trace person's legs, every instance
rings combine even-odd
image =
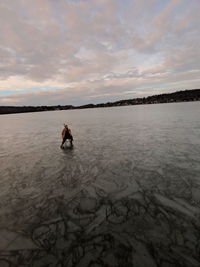
[[[70,139],[70,143],[72,147],[73,145],[73,137],[71,135]]]
[[[63,148],[63,146],[66,140],[66,138],[64,136],[62,143],[60,147]]]

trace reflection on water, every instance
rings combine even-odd
[[[153,105],[87,110],[64,111],[0,116],[0,158],[1,162],[0,177],[0,266],[121,266],[134,266],[138,267],[149,266],[169,267],[176,266],[200,266],[200,174],[200,102],[192,103]],[[74,137],[74,147],[67,146],[62,151],[60,147],[60,133],[64,122],[68,123],[72,129]]]

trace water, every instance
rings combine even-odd
[[[107,108],[4,115],[0,117],[0,189],[0,266],[139,266],[200,266],[200,248],[199,244],[200,216],[200,102],[192,102]],[[66,146],[64,150],[60,150],[62,123],[68,123],[74,136],[74,147]]]

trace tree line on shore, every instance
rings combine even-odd
[[[151,104],[164,103],[183,102],[196,101],[200,101],[200,89],[192,89],[194,90],[189,90],[179,91],[172,93],[163,94],[150,96],[147,97],[130,99],[115,101],[116,102],[111,102],[96,104],[90,104],[78,106],[68,105],[46,106],[0,106],[0,114],[24,113],[29,112],[37,112],[46,111],[63,110],[76,109],[95,108],[106,107],[123,106],[132,105]]]

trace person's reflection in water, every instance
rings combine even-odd
[[[68,125],[64,124],[64,129],[62,131],[62,143],[60,147],[63,148],[64,148],[64,143],[67,141],[65,140],[70,140],[71,148],[73,145],[73,138],[72,133],[70,128],[68,128]]]

